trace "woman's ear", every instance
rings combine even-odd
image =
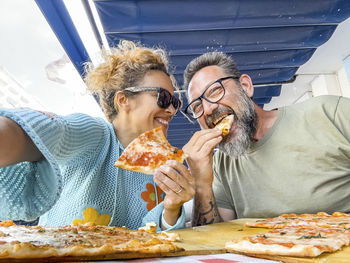
[[[128,110],[130,107],[129,103],[130,101],[126,95],[123,92],[119,91],[117,92],[116,92],[114,100],[114,107],[119,110]]]
[[[248,97],[252,98],[254,93],[254,87],[251,78],[246,74],[242,74],[239,80],[240,80],[241,85],[243,89],[247,95]]]

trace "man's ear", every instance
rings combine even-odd
[[[117,109],[122,110],[120,109],[128,110],[130,107],[130,101],[126,95],[122,92],[118,91],[120,92],[116,92],[114,100],[114,107]]]
[[[254,93],[254,87],[251,78],[246,74],[242,74],[239,80],[243,89],[244,90],[248,97],[252,98]]]

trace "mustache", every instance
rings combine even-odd
[[[237,115],[234,110],[229,107],[220,107],[216,109],[211,115],[207,117],[206,121],[206,125],[211,128],[213,128],[212,125],[214,120],[221,116],[225,115],[229,115],[233,114],[234,115],[234,119],[237,120]]]

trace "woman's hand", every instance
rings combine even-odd
[[[157,169],[154,175],[154,180],[157,185],[165,192],[164,207],[164,218],[167,224],[171,225],[175,224],[180,214],[182,205],[191,199],[195,193],[194,188],[194,182],[191,174],[187,167],[181,163],[173,160],[169,160],[163,165]]]

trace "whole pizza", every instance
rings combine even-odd
[[[132,230],[125,227],[115,227],[96,225],[89,223],[78,226],[70,225],[59,227],[28,226],[16,225],[11,221],[4,221],[0,223],[0,260],[19,259],[59,259],[69,258],[84,259],[98,259],[127,258],[157,256],[171,252],[182,251],[183,249],[178,247],[172,242],[179,238],[174,234],[161,233],[159,234],[155,233],[157,227],[155,223],[146,226],[137,230]]]

